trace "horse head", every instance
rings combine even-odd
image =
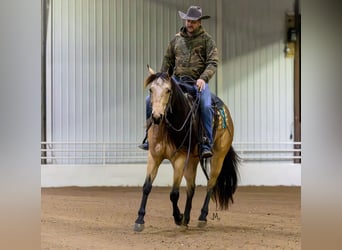
[[[152,119],[155,124],[160,124],[166,114],[167,109],[170,102],[172,90],[171,80],[170,76],[166,73],[160,72],[162,73],[156,73],[148,66],[149,73],[150,73],[149,77],[145,81],[145,86],[149,86],[150,99],[152,106]]]

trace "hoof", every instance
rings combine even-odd
[[[141,224],[135,223],[134,227],[134,231],[138,232],[142,232],[144,229],[144,224]]]
[[[182,232],[187,231],[189,229],[187,225],[180,225],[179,227],[179,231]]]
[[[207,221],[198,221],[198,226],[199,228],[203,228],[207,225]]]
[[[183,214],[180,214],[178,218],[177,219],[175,218],[174,220],[176,225],[181,226],[183,223]]]

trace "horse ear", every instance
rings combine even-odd
[[[154,74],[155,74],[155,72],[149,65],[148,63],[147,66],[148,70],[151,75]]]

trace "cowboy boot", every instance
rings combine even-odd
[[[138,147],[143,150],[148,150],[149,148],[147,137],[147,132],[146,130],[146,134],[142,142]]]
[[[211,148],[210,143],[208,138],[204,137],[203,136],[203,140],[201,146],[201,158],[208,158],[212,157],[213,154]]]

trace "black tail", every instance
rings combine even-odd
[[[237,187],[238,177],[238,166],[240,161],[239,157],[232,146],[229,151],[225,157],[223,164],[222,169],[218,177],[216,184],[213,189],[212,197],[216,203],[216,207],[219,203],[219,209],[228,209],[229,202],[234,203],[233,196],[235,192]]]

